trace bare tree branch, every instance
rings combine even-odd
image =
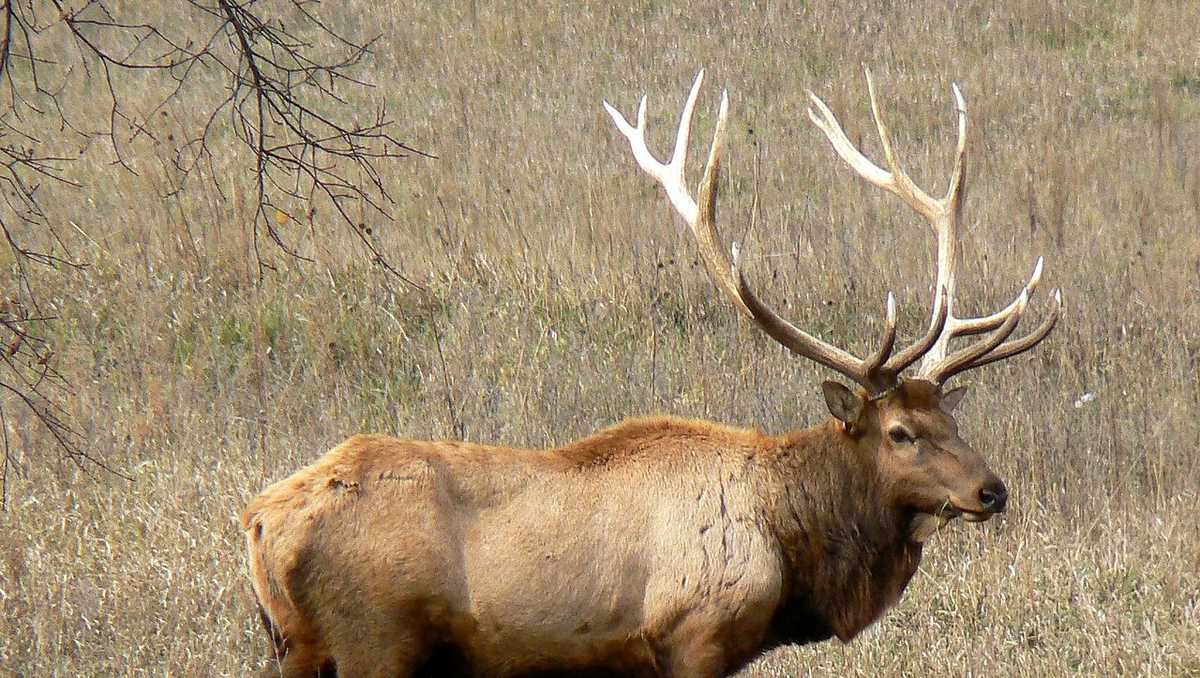
[[[414,154],[430,157],[395,138],[385,110],[374,110],[367,121],[359,123],[354,99],[373,86],[354,75],[379,37],[362,40],[339,33],[322,15],[317,0],[187,0],[179,5],[188,16],[185,22],[144,20],[136,15],[136,3],[109,6],[104,0],[0,0],[0,233],[13,261],[16,289],[0,300],[0,391],[10,395],[0,401],[0,424],[6,427],[5,402],[27,408],[68,457],[80,464],[104,465],[87,453],[87,443],[72,426],[63,402],[71,393],[68,381],[54,366],[52,314],[44,312],[31,277],[42,271],[52,274],[82,267],[43,208],[44,184],[79,189],[66,170],[75,158],[45,150],[48,138],[77,137],[85,149],[98,140],[110,148],[116,165],[136,175],[135,141],[142,137],[158,141],[152,116],[173,103],[214,92],[198,129],[178,141],[170,134],[176,179],[168,194],[175,195],[206,173],[211,187],[221,192],[213,166],[215,140],[230,134],[252,153],[256,204],[248,223],[260,277],[276,267],[263,239],[286,257],[305,258],[283,227],[299,211],[312,214],[317,204],[328,205],[376,264],[413,288],[423,289],[383,255],[365,223],[389,219],[393,201],[381,172],[382,163]],[[107,119],[100,125],[71,110],[70,102],[80,86],[107,105]],[[149,83],[163,90],[155,106],[139,111],[131,94]],[[5,488],[10,465],[7,428],[3,431]],[[225,86],[211,87],[213,77]]]

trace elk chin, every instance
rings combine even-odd
[[[913,514],[909,522],[908,534],[910,542],[922,544],[927,541],[943,527],[947,524],[953,516],[944,513],[940,514],[932,514],[919,511]]]

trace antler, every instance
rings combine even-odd
[[[1016,355],[1034,347],[1047,336],[1056,324],[1062,309],[1061,291],[1054,290],[1054,309],[1034,331],[1022,338],[1006,341],[1015,329],[1040,281],[1043,263],[1040,256],[1029,280],[1015,300],[1003,309],[990,315],[973,318],[961,318],[954,314],[958,252],[958,226],[966,180],[965,156],[966,148],[966,104],[956,84],[952,86],[958,117],[958,137],[956,159],[949,186],[944,198],[934,199],[914,183],[901,167],[896,157],[888,129],[881,115],[871,74],[867,69],[866,76],[872,110],[889,170],[880,168],[859,151],[847,137],[834,115],[821,99],[809,91],[809,98],[817,110],[808,109],[809,117],[824,133],[840,157],[867,182],[896,195],[929,222],[937,243],[936,297],[934,317],[945,315],[944,326],[930,349],[925,354],[917,376],[941,384],[957,373]],[[986,333],[994,329],[995,333],[947,356],[949,341],[956,337]]]
[[[944,288],[935,298],[933,318],[928,331],[917,343],[893,356],[895,337],[895,302],[892,293],[888,295],[885,325],[879,348],[866,359],[860,359],[801,330],[781,317],[754,294],[739,267],[737,246],[732,249],[732,259],[725,252],[716,224],[716,202],[720,165],[720,155],[728,110],[728,94],[723,91],[715,133],[700,188],[700,201],[694,200],[687,187],[684,172],[693,113],[704,73],[701,69],[695,80],[682,112],[673,153],[670,162],[660,163],[647,147],[645,139],[647,98],[643,96],[639,105],[636,126],[631,125],[618,111],[605,101],[604,105],[619,130],[628,140],[638,165],[663,187],[671,203],[693,232],[710,275],[738,310],[754,321],[765,333],[793,352],[837,371],[875,393],[880,393],[896,385],[900,373],[927,352],[938,340],[948,319],[949,299]],[[887,174],[875,168],[877,175]]]

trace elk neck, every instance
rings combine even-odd
[[[888,485],[879,475],[876,457],[879,441],[850,436],[838,421],[832,420],[785,436],[767,462],[773,513],[779,520],[775,533],[789,575],[787,592],[773,623],[772,634],[776,643],[806,642],[835,636],[848,641],[895,603],[915,572],[921,556],[921,545],[907,538],[910,517],[888,501]]]

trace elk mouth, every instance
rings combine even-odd
[[[964,521],[974,523],[985,522],[994,516],[996,514],[990,511],[984,512],[975,512],[964,510],[959,510],[960,514]]]
[[[947,500],[936,514],[948,520],[960,517],[966,522],[975,523],[980,523],[985,522],[992,518],[996,513],[996,511],[987,509],[979,510],[970,509],[966,508]]]
[[[951,521],[955,518],[962,517],[964,521],[975,523],[986,522],[997,512],[988,510],[974,510],[966,509],[948,500],[934,510],[915,510],[909,519],[909,541],[916,543],[924,543]]]

